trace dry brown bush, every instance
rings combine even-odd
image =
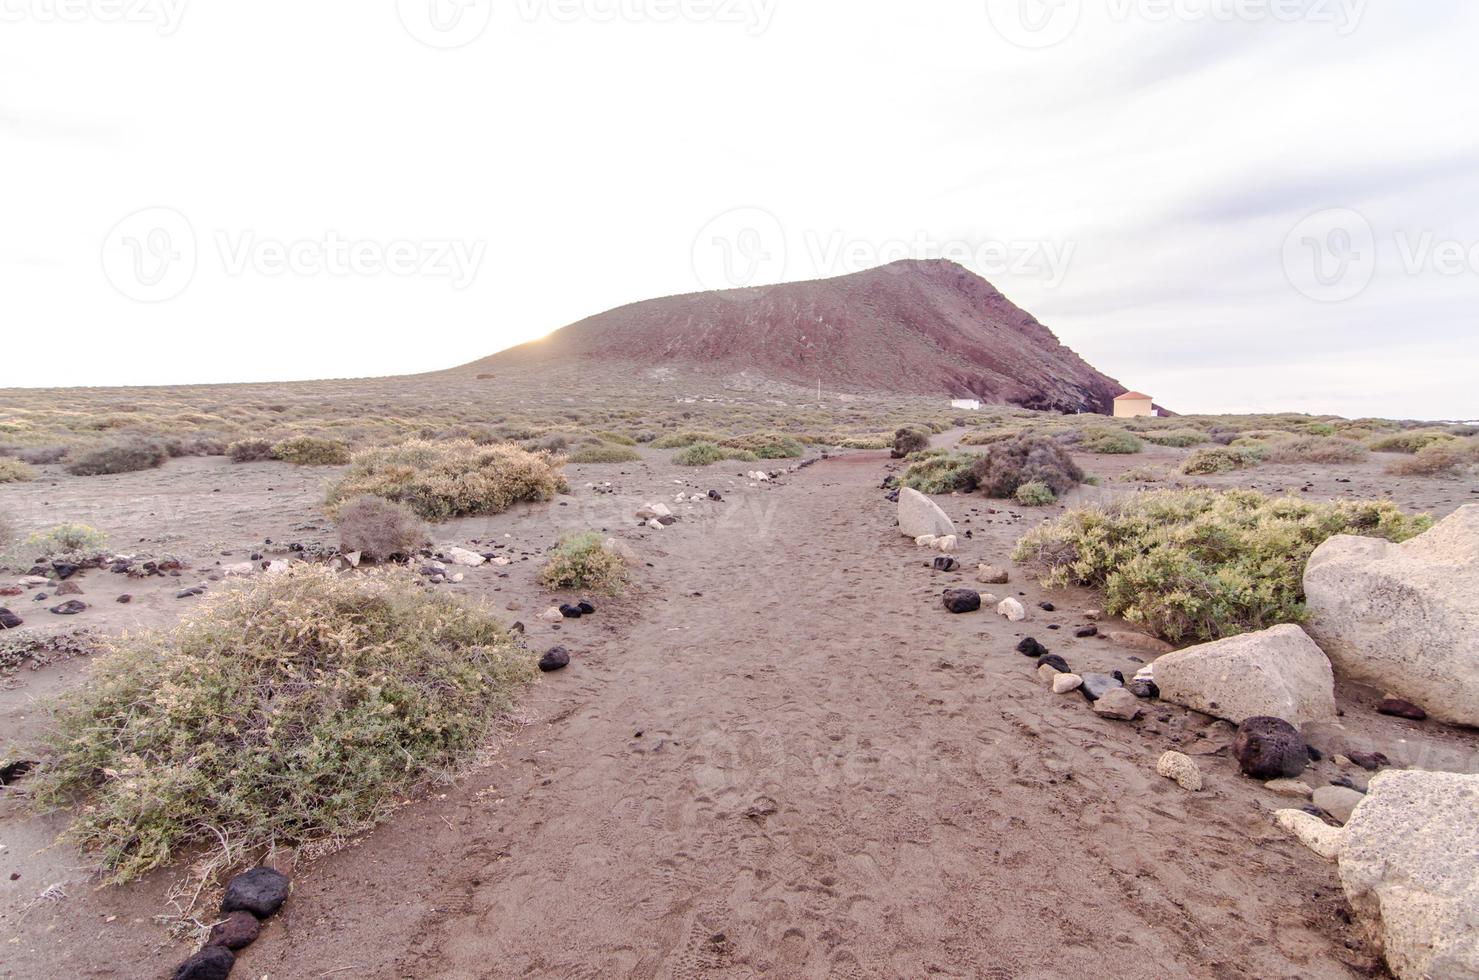
[[[430,541],[428,525],[407,506],[370,495],[361,495],[341,505],[337,514],[341,550],[346,553],[358,552],[371,561],[382,562],[411,555]]]

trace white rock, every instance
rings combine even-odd
[[[1372,778],[1368,795],[1345,826],[1339,853],[1339,873],[1349,901],[1375,942],[1384,948],[1387,965],[1400,980],[1472,980],[1479,977],[1479,775],[1387,770]]]
[[[1162,699],[1237,723],[1254,716],[1275,716],[1298,726],[1311,721],[1336,718],[1331,663],[1298,625],[1279,625],[1268,630],[1231,637],[1162,656],[1155,661],[1154,678]]]
[[[1020,601],[1013,596],[1002,600],[997,606],[997,612],[1012,622],[1021,622],[1028,619],[1027,611]]]
[[[1314,790],[1312,794],[1312,803],[1342,825],[1348,822],[1354,810],[1364,799],[1364,794],[1348,787],[1333,785],[1326,785]]]
[[[905,537],[916,538],[927,535],[943,536],[955,534],[955,528],[949,517],[927,496],[911,488],[904,487],[899,490],[898,507],[899,530]]]
[[[266,575],[273,576],[279,575],[287,572],[292,568],[292,563],[288,561],[279,559],[270,561],[264,572]]]
[[[1291,833],[1303,844],[1318,855],[1328,860],[1334,860],[1337,856],[1342,834],[1341,829],[1329,826],[1313,815],[1298,809],[1282,809],[1274,813],[1276,823]]]
[[[915,547],[933,549],[937,546],[939,538],[934,535],[922,535],[915,538]]]
[[[658,520],[654,518],[649,520],[646,526],[651,529],[659,531],[663,530],[665,526]]]
[[[557,607],[551,607],[539,615],[540,619],[547,622],[555,623],[564,621],[564,616]]]
[[[224,566],[223,565],[222,572],[227,577],[237,576],[247,576],[252,575],[256,569],[255,563],[247,561]]]
[[[1284,778],[1268,780],[1264,784],[1265,788],[1278,795],[1309,800],[1313,793],[1313,789],[1306,783],[1299,780]]]
[[[651,505],[651,509],[656,517],[672,516],[672,511],[664,504],[659,503]]]
[[[1304,579],[1309,614],[1308,629],[1342,674],[1421,705],[1432,718],[1469,726],[1479,726],[1479,566],[1479,503],[1462,507],[1426,533],[1397,546],[1376,538],[1336,536],[1318,547],[1307,563]]]
[[[1053,680],[1052,689],[1055,694],[1066,694],[1078,690],[1083,684],[1082,677],[1072,673],[1061,673]]]
[[[1041,682],[1051,687],[1055,684],[1058,677],[1062,676],[1062,673],[1055,668],[1046,664],[1037,668],[1037,674]]]
[[[47,585],[50,580],[44,576],[28,576],[20,577],[18,584],[24,587]]]
[[[512,559],[502,556],[496,556],[491,560],[491,564],[501,567],[506,567],[512,564]]]
[[[455,584],[463,582],[465,579],[465,574],[460,572],[450,575],[449,581]]]
[[[952,553],[956,551],[958,546],[958,540],[957,535],[944,535],[936,540],[935,545],[938,550],[943,553]]]
[[[1157,773],[1178,783],[1182,788],[1192,792],[1200,791],[1203,786],[1202,776],[1195,762],[1190,757],[1176,751],[1167,751],[1159,758],[1156,768]]]
[[[446,552],[449,559],[453,564],[465,567],[478,567],[484,564],[486,560],[483,556],[469,550],[458,547],[453,547]]]
[[[356,568],[361,564],[363,557],[362,552],[358,551],[347,553],[342,556],[349,566]]]

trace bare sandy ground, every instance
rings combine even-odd
[[[937,595],[974,577],[939,573],[893,527],[894,508],[876,488],[891,466],[884,453],[829,459],[769,486],[751,486],[731,463],[697,471],[673,467],[656,454],[636,465],[571,468],[572,498],[443,528],[447,542],[501,541],[529,560],[472,571],[460,589],[528,626],[530,647],[568,646],[575,663],[531,689],[520,708],[523,722],[476,775],[415,802],[348,850],[296,868],[293,899],[236,967],[243,977],[989,977],[1350,977],[1379,969],[1349,918],[1333,869],[1271,826],[1270,812],[1289,803],[1239,775],[1226,754],[1231,726],[1164,704],[1133,725],[1098,718],[1078,696],[1054,697],[1012,647],[1032,634],[1079,669],[1133,671],[1145,654],[1072,635],[1093,595],[1042,589],[1018,575],[995,592],[1021,595],[1035,616],[1021,625],[987,614],[948,616]],[[3,487],[0,502],[25,525],[85,519],[140,547],[188,556],[187,585],[207,577],[213,564],[333,536],[315,510],[326,471],[181,459],[154,473]],[[168,874],[122,889],[95,889],[75,852],[50,844],[63,819],[30,817],[17,793],[0,801],[0,977],[142,977],[164,975],[185,953],[150,918],[165,907]],[[552,628],[535,617],[552,599],[534,583],[538,554],[566,528],[611,530],[638,553],[636,587],[589,618]],[[1382,750],[1397,764],[1475,771],[1475,734],[1375,716],[1372,691],[1342,687],[1343,724],[1323,734],[1327,746]],[[1264,467],[1243,477],[1266,489],[1377,496],[1385,479],[1398,502],[1442,514],[1473,498],[1453,481],[1398,481],[1365,464],[1334,468]],[[95,570],[82,579],[92,623],[107,631],[171,622],[190,607],[173,596],[179,580],[149,588]],[[1024,529],[1058,511],[1008,508],[977,498],[940,499],[964,531],[962,563],[1002,562]],[[43,697],[85,681],[85,661],[20,674],[0,696],[0,753],[35,736]],[[661,532],[634,529],[630,515],[642,502],[718,488],[725,502],[674,506],[681,523]],[[1208,787],[1193,796],[1154,774],[1155,759],[1170,747],[1197,757]],[[1182,455],[1156,449],[1138,457],[1084,460],[1104,477]],[[1304,777],[1315,786],[1342,773],[1328,757]],[[585,484],[609,479],[617,492],[598,496]],[[129,607],[111,602],[118,591],[137,593]]]

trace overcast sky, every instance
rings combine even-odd
[[[1479,4],[1463,0],[273,0],[0,0],[0,386],[141,384],[343,377],[433,370],[472,360],[611,307],[662,294],[837,275],[905,256],[954,258],[985,276],[1099,368],[1179,411],[1300,411],[1438,418],[1479,417],[1479,129],[1473,119],[1479,87]]]

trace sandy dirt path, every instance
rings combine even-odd
[[[524,707],[532,721],[482,774],[440,798],[411,807],[355,848],[316,864],[299,879],[289,909],[242,960],[237,972],[254,977],[989,977],[1347,977],[1369,958],[1347,923],[1332,869],[1270,827],[1267,811],[1282,804],[1220,757],[1203,757],[1209,789],[1192,796],[1152,772],[1166,747],[1211,754],[1230,731],[1201,716],[1160,705],[1137,725],[1101,720],[1078,697],[1056,698],[1037,683],[1031,661],[1012,652],[1018,637],[1032,632],[1081,669],[1134,668],[1133,654],[1071,634],[1087,595],[1054,595],[1061,611],[1017,626],[990,614],[950,617],[939,606],[938,591],[967,577],[940,573],[893,528],[893,508],[877,489],[888,462],[881,453],[826,460],[696,526],[684,523],[651,541],[642,593],[581,642],[574,667],[535,688]],[[999,561],[1022,530],[1021,519],[964,499],[946,502],[974,533],[963,558]],[[1013,581],[1030,603],[1046,594]]]

